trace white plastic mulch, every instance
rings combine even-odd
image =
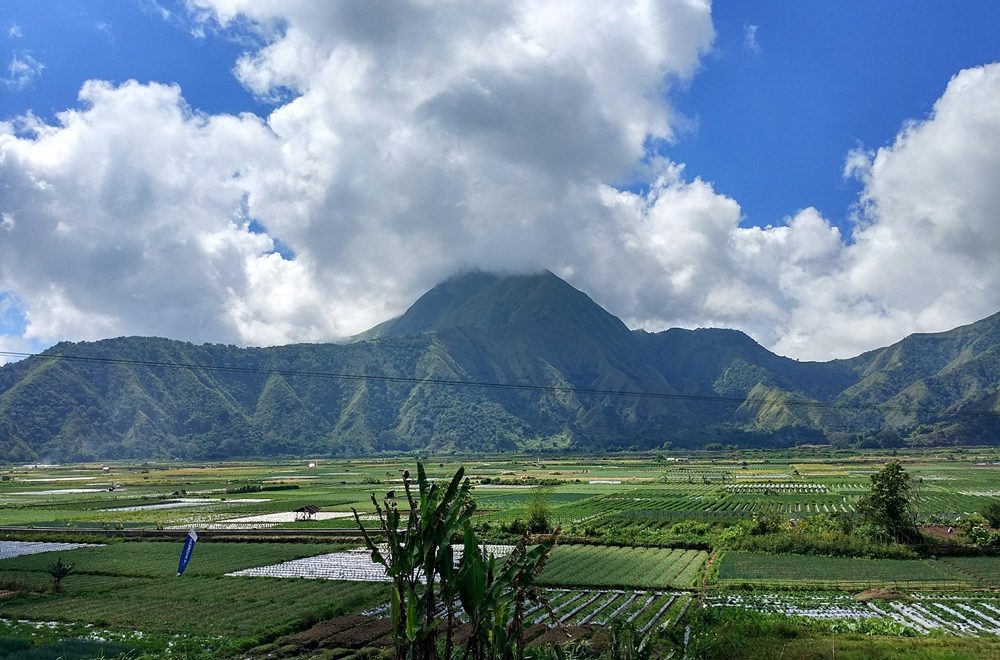
[[[34,496],[51,495],[74,494],[101,492],[107,492],[109,488],[74,488],[72,489],[59,489],[10,492],[5,495],[15,495]],[[119,492],[124,489],[118,489]]]
[[[79,476],[75,477],[62,477],[40,478],[17,478],[16,481],[29,482],[55,482],[78,481],[87,481],[96,479],[96,477],[90,476]]]
[[[0,541],[0,560],[21,556],[56,551],[66,551],[84,547],[97,547],[102,544],[74,543],[40,542]]]
[[[383,582],[388,581],[384,567],[372,561],[370,552],[363,547],[352,551],[332,553],[285,562],[274,565],[247,569],[227,574],[231,576],[246,577],[274,577]],[[514,547],[507,545],[489,545],[483,547],[491,554],[498,557],[509,554]],[[456,563],[461,557],[462,548],[456,546],[454,550]]]
[[[738,607],[812,618],[835,620],[858,620],[868,618],[888,619],[924,635],[934,631],[954,635],[1000,635],[1000,601],[989,596],[968,594],[954,597],[929,596],[916,596],[914,602],[857,602],[847,596],[827,594],[822,596],[755,595],[732,595],[710,599],[710,605],[717,606]]]
[[[261,499],[257,498],[243,499],[232,499],[226,500],[202,498],[182,498],[163,503],[143,505],[138,505],[104,509],[102,511],[107,512],[138,511],[168,509],[202,506],[213,504],[226,504],[259,503],[271,501],[270,499]]]
[[[306,518],[303,514],[292,511],[257,515],[228,519],[218,522],[227,523],[280,523],[295,522],[298,520],[324,520],[354,517],[352,512],[318,512]]]

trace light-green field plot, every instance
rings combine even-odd
[[[556,548],[539,578],[539,583],[548,585],[661,589],[671,588],[678,589],[691,588],[695,584],[708,555],[705,551],[676,549],[577,545],[564,545]]]

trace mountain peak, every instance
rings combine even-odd
[[[629,333],[627,327],[586,295],[548,270],[529,274],[508,274],[475,270],[459,273],[445,280],[428,291],[400,316],[385,322],[358,336],[358,340],[403,336],[455,328],[495,328],[550,323],[571,323],[579,327],[600,327],[600,333]]]

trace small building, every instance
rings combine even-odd
[[[315,505],[309,504],[295,510],[296,518],[295,516],[296,521],[314,520],[315,514],[319,511],[319,507]]]

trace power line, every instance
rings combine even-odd
[[[767,399],[759,397],[730,397],[715,395],[684,394],[638,390],[621,390],[523,383],[508,383],[368,374],[280,369],[268,369],[167,361],[85,356],[61,354],[0,351],[1,356],[71,361],[76,362],[210,371],[214,372],[250,374],[268,376],[273,375],[355,381],[367,381],[409,384],[423,384],[456,387],[468,387],[505,390],[519,390],[552,393],[563,393],[733,404],[766,403]],[[942,416],[962,415],[967,416],[1000,416],[1000,412],[985,410],[940,410],[899,406],[865,406],[831,403],[799,398],[792,398],[781,402],[785,405],[809,407],[827,410],[893,412]]]

